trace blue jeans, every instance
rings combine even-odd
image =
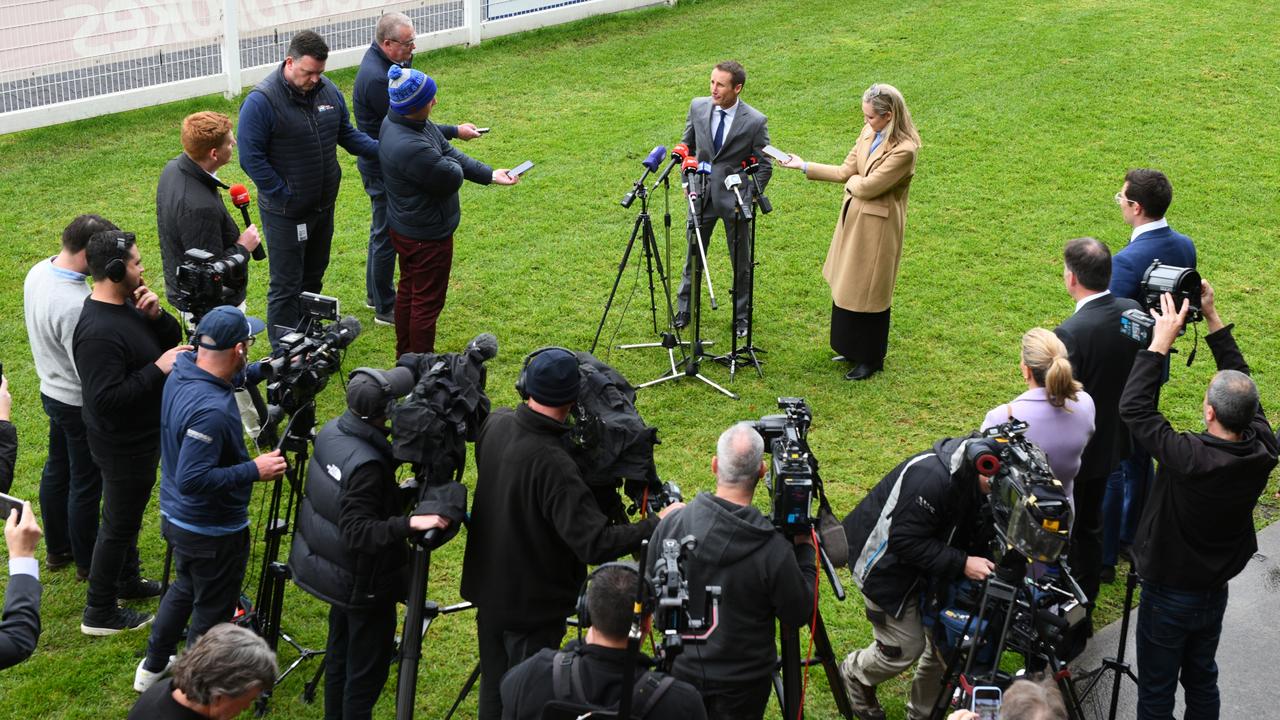
[[[368,304],[373,306],[376,313],[387,314],[394,312],[395,304],[394,276],[397,253],[389,237],[386,213],[386,198],[382,176],[366,174],[361,172],[365,190],[371,201],[371,214],[368,253],[366,267],[366,292]]]
[[[1118,468],[1109,476],[1103,501],[1103,537],[1102,566],[1113,567],[1117,564],[1119,547],[1123,545],[1132,545],[1142,513],[1147,492],[1154,474],[1154,466],[1150,455],[1143,448],[1135,448],[1132,454],[1123,460]]]
[[[40,505],[47,549],[50,553],[71,554],[77,566],[87,574],[90,566],[99,525],[99,505],[102,494],[102,476],[89,450],[80,407],[66,404],[41,393],[44,411],[49,418],[49,448],[39,487]]]
[[[1184,689],[1185,709],[1184,720],[1216,720],[1219,716],[1220,701],[1217,683],[1218,671],[1215,659],[1229,593],[1225,586],[1218,590],[1194,592],[1175,590],[1144,582],[1140,600],[1136,634],[1139,683],[1137,720],[1162,720],[1171,718],[1175,705],[1176,686],[1180,680]]]

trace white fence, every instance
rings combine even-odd
[[[330,48],[327,70],[357,65],[373,38],[374,26],[382,13],[401,11],[414,20],[418,52],[454,45],[475,45],[485,39],[602,14],[660,4],[674,4],[677,0],[419,0],[415,2],[385,2],[381,0],[0,0],[0,134],[221,92],[231,97],[265,77],[282,59],[294,33],[310,28],[324,36]]]

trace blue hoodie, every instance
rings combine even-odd
[[[183,529],[205,535],[223,535],[248,527],[248,510],[253,484],[260,476],[247,452],[233,385],[196,366],[196,352],[187,352],[178,356],[164,387],[161,414],[161,478],[160,507],[162,515]]]

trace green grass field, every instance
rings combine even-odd
[[[716,437],[730,423],[771,413],[778,395],[806,396],[816,414],[811,439],[837,512],[843,515],[895,464],[941,437],[971,431],[987,411],[1023,390],[1017,367],[1018,338],[1030,327],[1055,325],[1073,310],[1061,282],[1061,248],[1068,238],[1092,234],[1119,250],[1130,233],[1112,199],[1129,167],[1164,169],[1177,189],[1169,220],[1198,243],[1201,271],[1213,284],[1270,407],[1279,402],[1277,207],[1280,95],[1276,77],[1280,10],[1268,4],[1235,2],[852,2],[835,0],[706,2],[600,18],[415,58],[440,84],[437,120],[492,125],[493,133],[460,149],[499,168],[530,158],[539,164],[517,188],[465,187],[449,301],[440,323],[439,350],[456,350],[482,330],[496,333],[503,349],[490,366],[490,394],[496,406],[516,403],[513,385],[523,354],[541,345],[589,346],[635,216],[617,205],[651,147],[679,140],[690,96],[705,94],[712,64],[736,56],[750,71],[743,99],[769,115],[773,144],[815,161],[840,162],[860,131],[859,93],[874,81],[902,88],[924,140],[911,200],[886,373],[859,385],[843,381],[826,344],[830,299],[820,271],[838,209],[841,188],[779,170],[768,190],[777,212],[760,220],[756,343],[767,350],[764,380],[742,372],[732,386],[743,398],[732,402],[699,383],[679,382],[641,392],[639,409],[660,431],[658,471],[692,494],[712,487],[709,464]],[[155,239],[154,190],[163,164],[177,153],[180,118],[202,108],[235,114],[239,102],[212,97],[0,137],[0,273],[0,358],[10,379],[22,445],[14,494],[36,499],[46,429],[20,311],[22,278],[33,263],[56,252],[59,232],[76,213],[97,212],[138,233],[149,276],[158,286],[162,273]],[[33,659],[0,675],[0,717],[121,718],[133,702],[132,677],[146,632],[90,640],[77,630],[86,588],[65,571],[44,574],[43,636]],[[362,307],[368,207],[352,157],[339,153],[345,172],[327,286],[366,326],[347,358],[347,367],[391,365],[395,335]],[[472,615],[441,618],[428,635],[420,676],[418,717],[441,717],[475,661]],[[1195,430],[1212,360],[1204,348],[1192,368],[1176,360],[1162,403],[1176,426]],[[620,343],[652,340],[642,263],[630,264],[605,334]],[[836,651],[847,653],[871,637],[858,594],[845,574],[851,597],[840,604],[824,583],[821,605]],[[286,600],[285,627],[308,646],[324,645],[325,606],[293,588]],[[457,601],[464,537],[436,554],[428,595],[443,603]],[[662,375],[666,356],[653,350],[599,353],[636,383]],[[728,260],[719,241],[709,254],[723,309],[707,316],[717,347],[726,345]],[[321,711],[297,700],[310,664],[278,690],[270,712],[278,718],[318,717]],[[159,577],[162,552],[154,503],[141,539],[147,573]],[[814,672],[809,687],[811,717],[836,717],[824,676]],[[900,679],[881,690],[892,716],[902,716],[907,682]],[[255,266],[248,305],[265,311],[266,268]],[[339,413],[342,391],[336,382],[320,396],[321,418]],[[1103,619],[1117,618],[1122,587],[1104,593]],[[1277,515],[1272,486],[1257,514],[1259,527]],[[394,674],[376,714],[391,718]],[[352,69],[329,74],[349,93]],[[679,194],[671,197],[677,230],[684,219]],[[229,183],[244,179],[235,163],[221,174]],[[726,370],[708,365],[706,375],[728,384]],[[653,202],[661,239],[663,197]],[[460,712],[474,716],[474,695]]]

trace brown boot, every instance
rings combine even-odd
[[[886,715],[877,698],[875,686],[869,686],[862,683],[855,675],[852,668],[852,660],[855,655],[851,654],[840,664],[841,676],[844,688],[855,717],[859,720],[886,720]]]

